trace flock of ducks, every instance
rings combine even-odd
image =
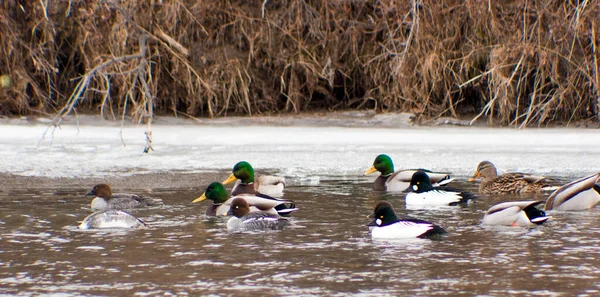
[[[512,201],[499,203],[487,210],[480,222],[484,225],[496,225],[530,227],[542,224],[550,218],[545,213],[550,210],[571,211],[589,209],[600,203],[600,173],[584,177],[556,188],[551,186],[545,177],[519,173],[509,173],[498,175],[495,165],[488,161],[482,161],[478,166],[474,175],[469,181],[481,180],[478,192],[482,194],[509,194],[536,193],[556,189],[546,200],[530,201]],[[234,165],[231,176],[222,182],[212,182],[201,196],[191,202],[196,203],[208,200],[212,202],[207,208],[205,214],[209,216],[230,216],[226,226],[229,231],[278,230],[291,224],[286,217],[298,210],[293,201],[282,199],[285,181],[282,177],[264,175],[255,177],[254,168],[247,162],[243,161]],[[478,197],[472,193],[453,188],[447,185],[454,180],[448,173],[434,172],[423,169],[395,171],[392,159],[384,153],[375,158],[372,166],[364,174],[380,173],[373,185],[373,189],[378,191],[405,192],[405,200],[407,207],[437,206],[452,206],[468,204]],[[87,194],[95,197],[90,204],[94,213],[85,218],[79,227],[83,229],[100,228],[139,228],[148,225],[125,210],[134,208],[161,205],[163,201],[132,194],[113,194],[109,185],[99,183]],[[371,215],[372,221],[368,226],[372,239],[426,238],[435,239],[446,232],[443,228],[431,222],[412,218],[400,218],[389,201],[379,201],[375,206]],[[235,182],[230,196],[224,185]]]

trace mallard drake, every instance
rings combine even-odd
[[[298,210],[292,201],[278,199],[260,194],[255,195],[247,194],[242,194],[229,198],[228,194],[222,183],[214,182],[209,185],[201,196],[191,202],[195,203],[203,201],[207,199],[213,202],[207,209],[205,214],[209,216],[218,216],[226,213],[233,200],[236,198],[244,198],[251,207],[251,211],[261,211],[273,214],[286,215]]]
[[[276,176],[264,175],[258,176],[255,180],[255,173],[253,168],[247,161],[241,161],[234,165],[231,175],[227,179],[223,181],[223,184],[228,184],[237,180],[231,194],[234,196],[241,194],[255,194],[259,193],[267,195],[280,197],[283,193],[285,185],[285,178]]]
[[[234,198],[227,213],[227,214],[232,216],[227,223],[227,229],[230,231],[241,231],[264,230],[280,230],[289,225],[291,223],[286,219],[270,213],[260,211],[256,212],[251,212],[250,207],[247,201],[241,198]]]
[[[498,176],[496,168],[493,163],[487,161],[483,161],[478,164],[475,175],[468,180],[472,182],[479,178],[483,178],[479,187],[479,193],[488,194],[515,193],[529,193],[542,192],[548,185],[545,177],[532,175],[521,173],[508,173]]]
[[[544,210],[561,210],[565,211],[578,210],[583,210],[591,208],[600,203],[600,172],[592,175],[573,181],[560,187],[549,196],[545,204]]]
[[[120,210],[109,209],[109,210],[98,211],[93,213],[86,217],[78,227],[80,229],[90,229],[113,228],[141,228],[149,226],[144,222],[136,217],[124,211]]]
[[[381,201],[376,204],[373,215],[374,219],[369,225],[372,239],[395,239],[418,238],[434,238],[447,232],[439,226],[438,226],[426,221],[415,219],[399,219],[391,203],[385,201]]]
[[[113,194],[111,186],[107,184],[98,184],[91,189],[86,195],[89,196],[95,196],[91,203],[91,209],[94,211],[112,209],[130,209],[158,205],[162,203],[162,200],[133,194],[127,194],[123,193]]]
[[[466,203],[470,200],[477,198],[469,192],[445,187],[443,188],[433,186],[427,173],[423,171],[418,171],[413,174],[410,185],[412,191],[406,194],[406,205],[439,206],[454,206],[462,203]]]
[[[535,207],[545,202],[543,201],[515,201],[513,202],[506,202],[497,204],[491,207],[485,214],[482,220],[482,225],[493,225],[514,226],[527,227],[544,224],[549,218],[545,213],[545,212]]]
[[[376,157],[372,166],[364,173],[367,175],[379,171],[381,174],[375,181],[373,185],[373,189],[379,191],[404,191],[408,189],[410,185],[411,179],[414,173],[419,170],[428,172],[431,181],[437,185],[444,185],[452,181],[452,179],[448,173],[433,172],[425,169],[412,169],[402,170],[395,172],[394,169],[394,165],[392,160],[387,154],[381,154]]]

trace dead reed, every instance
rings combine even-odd
[[[486,118],[493,124],[519,127],[571,122],[575,120],[597,119],[600,100],[599,57],[597,46],[600,42],[600,6],[597,1],[523,1],[340,1],[297,0],[271,1],[203,1],[181,0],[122,1],[106,0],[78,1],[0,1],[0,65],[2,80],[0,91],[0,115],[55,114],[57,126],[65,115],[74,112],[100,112],[106,117],[118,119],[129,115],[136,121],[150,124],[154,113],[213,117],[234,114],[254,115],[266,113],[368,108],[383,111],[412,111],[422,120],[444,116]]]

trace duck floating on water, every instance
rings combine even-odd
[[[600,172],[592,175],[575,180],[560,187],[550,195],[546,201],[544,209],[547,210],[560,210],[564,211],[583,210],[591,208],[600,203]]]
[[[249,194],[242,194],[230,198],[223,184],[218,182],[214,182],[209,185],[201,196],[191,202],[195,203],[203,201],[207,199],[213,202],[207,209],[205,214],[209,216],[216,216],[224,214],[228,211],[230,205],[235,198],[242,198],[249,204],[252,212],[258,211],[267,212],[276,215],[286,216],[298,210],[292,201],[279,199],[259,194],[255,195]]]
[[[417,171],[424,171],[428,172],[431,182],[437,185],[445,185],[452,181],[452,179],[448,173],[433,172],[425,169],[412,169],[402,170],[395,172],[394,169],[394,165],[392,160],[387,154],[380,154],[375,159],[372,166],[364,173],[368,175],[378,171],[382,174],[374,181],[373,189],[377,191],[399,191],[399,192],[407,190],[410,186],[412,176]]]
[[[234,196],[241,194],[262,194],[271,196],[280,197],[283,195],[283,191],[285,187],[285,178],[276,176],[266,175],[261,175],[255,178],[255,173],[253,168],[247,161],[241,161],[234,165],[231,175],[227,179],[223,181],[223,184],[228,184],[237,180],[237,181],[232,191],[231,195]]]
[[[511,226],[530,227],[543,224],[550,218],[544,212],[536,207],[538,205],[544,204],[544,201],[513,201],[511,202],[505,202],[494,205],[486,212],[482,220],[482,225],[496,225]]]
[[[160,200],[134,194],[125,194],[123,193],[113,194],[111,186],[107,184],[98,184],[91,189],[86,195],[89,196],[95,196],[91,203],[91,209],[94,211],[112,209],[130,209],[157,205],[162,203]]]
[[[290,225],[290,221],[285,218],[269,213],[260,211],[256,212],[251,212],[247,201],[241,198],[234,198],[227,213],[227,214],[232,216],[227,223],[227,229],[230,231],[243,231],[266,230],[280,230]]]
[[[134,216],[126,212],[121,210],[110,209],[95,212],[86,217],[78,227],[80,229],[93,229],[116,228],[140,228],[149,227],[146,223]]]
[[[406,205],[431,206],[454,206],[460,204],[466,204],[472,199],[476,198],[472,193],[455,189],[444,187],[434,187],[431,183],[428,173],[422,171],[418,171],[413,174],[410,185],[411,191],[406,196]]]
[[[508,173],[498,176],[496,168],[493,163],[487,161],[483,161],[478,164],[475,175],[468,180],[472,182],[482,177],[482,180],[479,189],[479,193],[486,194],[519,193],[532,193],[543,192],[549,185],[545,177],[521,173]]]
[[[419,238],[436,238],[447,232],[444,229],[432,223],[426,221],[415,219],[399,219],[391,203],[384,201],[379,201],[374,208],[374,212],[371,216],[375,219],[369,225],[372,239],[396,239]]]

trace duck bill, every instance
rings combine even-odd
[[[195,203],[203,201],[207,199],[206,195],[204,192],[201,196],[192,201],[192,203]]]
[[[227,184],[228,184],[238,179],[232,174],[227,178],[227,179],[222,182],[224,185]]]
[[[470,182],[473,182],[477,180],[481,177],[478,171],[474,174],[475,175],[471,177],[467,180]]]
[[[93,189],[91,190],[87,193],[86,192],[86,196],[89,196],[96,195],[96,191]]]
[[[371,174],[377,171],[378,170],[374,167],[376,166],[371,166],[364,174],[366,175]]]

